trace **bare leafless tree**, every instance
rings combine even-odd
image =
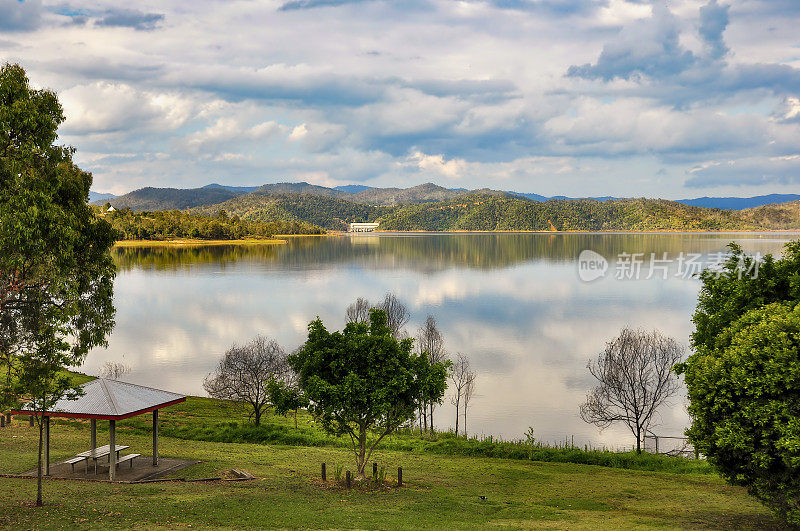
[[[681,360],[684,354],[684,348],[672,338],[666,337],[657,331],[635,330],[625,327],[618,337],[609,342],[596,360],[590,360],[587,366],[591,374],[598,381],[598,385],[588,392],[586,401],[580,408],[580,415],[583,420],[603,428],[620,421],[625,423],[636,438],[636,449],[640,454],[642,439],[653,422],[656,411],[679,391],[680,386],[677,377],[672,371],[672,367]]]
[[[463,399],[464,393],[470,379],[475,377],[470,368],[470,361],[463,353],[458,353],[455,362],[453,363],[449,378],[452,383],[452,388],[454,393],[451,397],[451,403],[456,406],[455,427],[455,432],[457,436],[459,432],[459,424],[460,406]]]
[[[108,361],[100,367],[99,374],[101,378],[113,380],[118,380],[125,375],[131,372],[131,367],[123,363]]]
[[[426,321],[418,330],[416,340],[416,346],[418,353],[427,355],[431,364],[446,362],[448,358],[447,353],[444,348],[444,338],[439,330],[434,316],[428,315]],[[423,406],[421,413],[421,420],[424,424],[424,428],[428,430],[428,419],[430,422],[430,431],[434,432],[434,411],[438,403],[431,401]]]
[[[346,310],[346,323],[355,322],[361,323],[364,322],[369,322],[369,312],[371,305],[367,299],[359,297],[354,303],[350,304]]]
[[[410,310],[392,293],[387,293],[382,303],[377,307],[386,313],[387,321],[387,325],[391,331],[393,336],[398,339],[402,338],[404,332],[404,328],[410,319]]]
[[[258,335],[249,344],[242,346],[234,344],[221,359],[214,373],[207,376],[203,383],[205,389],[211,397],[238,401],[248,404],[252,409],[251,417],[256,425],[260,425],[261,418],[269,400],[268,383],[271,378],[284,379],[287,371],[286,354],[276,341]]]
[[[469,404],[474,394],[476,380],[477,376],[474,372],[469,371],[466,383],[462,392],[464,427],[463,426],[465,438],[467,435],[467,416]]]

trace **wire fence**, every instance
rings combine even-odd
[[[673,436],[663,436],[652,434],[645,435],[643,441],[645,450],[651,453],[684,457],[690,459],[700,459],[702,457],[695,449],[687,437]]]

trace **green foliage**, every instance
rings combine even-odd
[[[275,412],[281,415],[286,415],[290,412],[294,412],[295,418],[295,429],[297,426],[297,413],[300,408],[304,408],[308,406],[308,400],[299,389],[284,382],[273,378],[268,382],[267,389],[270,402]]]
[[[800,240],[786,244],[783,258],[777,261],[770,255],[765,256],[762,262],[758,264],[757,273],[753,258],[746,256],[741,247],[735,243],[729,244],[730,256],[722,265],[722,269],[718,271],[707,269],[700,274],[702,285],[693,320],[696,328],[692,336],[692,343],[694,347],[712,348],[723,345],[718,340],[730,337],[721,335],[724,330],[748,311],[777,301],[800,301]]]
[[[751,310],[720,334],[717,348],[699,347],[683,368],[691,402],[689,409],[693,422],[688,434],[699,451],[704,454],[729,482],[747,487],[752,494],[793,524],[800,524],[800,365],[800,305],[782,302]]]
[[[691,231],[800,229],[800,202],[771,205],[740,211],[698,207],[660,199],[619,199],[604,201],[585,199],[534,201],[512,194],[490,190],[454,191],[429,184],[407,189],[374,189],[352,194],[300,183],[280,183],[275,185],[266,185],[251,193],[229,192],[230,197],[209,195],[213,189],[184,190],[162,189],[143,189],[114,200],[114,206],[128,206],[135,210],[164,210],[194,206],[192,212],[213,217],[221,210],[249,221],[303,222],[332,230],[347,230],[347,223],[379,221],[384,230],[411,231]]]
[[[125,209],[104,213],[104,209],[95,207],[97,214],[108,220],[118,232],[122,240],[165,240],[181,238],[209,240],[228,240],[254,238],[259,239],[271,238],[275,234],[324,234],[322,229],[305,222],[291,221],[245,221],[236,216],[229,216],[224,210],[216,212],[214,216],[191,214],[175,210],[148,212],[135,212]]]
[[[427,356],[412,354],[412,339],[399,341],[393,337],[386,323],[386,314],[382,310],[371,309],[369,323],[348,323],[343,332],[328,333],[320,319],[310,322],[307,341],[300,350],[288,358],[289,364],[298,375],[299,385],[310,401],[310,410],[320,421],[324,430],[333,435],[348,435],[351,439],[359,475],[364,476],[364,467],[378,443],[405,422],[413,418],[421,403],[424,372],[420,370]],[[375,437],[369,442],[370,430],[376,430]]]
[[[401,430],[383,439],[377,448],[386,451],[398,451],[438,455],[584,464],[614,468],[696,474],[712,474],[714,469],[705,461],[643,452],[639,454],[629,451],[620,452],[604,449],[563,446],[552,446],[544,443],[521,441],[507,441],[492,437],[457,437],[451,433],[439,433],[421,438],[416,430]],[[162,423],[161,435],[181,439],[225,443],[347,448],[352,448],[351,441],[346,436],[334,437],[311,425],[302,425],[297,429],[268,418],[260,427],[244,422],[228,422],[196,424]],[[135,432],[147,436],[151,428],[145,420],[136,426]]]
[[[277,194],[265,194],[254,192],[216,205],[197,208],[193,212],[206,215],[213,215],[220,210],[224,210],[245,220],[257,221],[281,220],[308,223],[332,230],[346,230],[349,223],[374,221],[378,217],[392,209],[361,204],[335,197],[328,197],[312,194],[283,193]]]
[[[105,337],[114,325],[113,291],[114,265],[109,252],[115,238],[114,231],[106,221],[97,218],[86,203],[93,177],[72,163],[73,148],[55,145],[58,127],[65,119],[55,93],[31,88],[25,72],[20,66],[7,64],[0,69],[0,337],[1,355],[7,371],[14,370],[14,378],[6,377],[4,396],[16,395],[28,399],[30,409],[41,413],[61,398],[74,396],[77,391],[71,378],[63,372],[64,367],[80,365],[91,347],[105,344]],[[42,503],[40,466],[37,505]],[[41,439],[41,415],[37,415]]]
[[[759,265],[756,278],[754,264],[737,245],[731,244],[732,253],[720,272],[706,271],[700,276],[703,284],[694,318],[696,329],[692,338],[694,353],[675,369],[684,374],[689,394],[692,424],[687,433],[695,446],[731,483],[746,486],[751,493],[791,524],[800,524],[800,423],[797,419],[800,409],[800,241],[787,244],[783,259],[776,260],[769,256]]]
[[[242,194],[242,192],[233,191],[220,187],[207,187],[192,189],[158,188],[146,187],[115,198],[106,204],[111,205],[120,210],[129,209],[137,212],[144,211],[179,210],[220,203]]]
[[[737,212],[689,206],[667,200],[645,199],[625,199],[602,201],[584,199],[537,202],[514,197],[483,193],[474,193],[456,198],[434,203],[402,205],[379,219],[382,229],[406,231],[422,230],[435,231],[475,230],[482,231],[508,230],[545,231],[553,230],[564,231],[661,231],[747,229],[758,227]]]

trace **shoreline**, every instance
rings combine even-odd
[[[525,234],[560,235],[576,234],[581,235],[625,235],[648,234],[671,234],[675,235],[686,234],[795,234],[800,235],[800,229],[744,230],[728,229],[730,230],[676,230],[628,231],[624,230],[594,231],[571,231],[533,230],[489,230],[485,231],[473,230],[434,231],[418,230],[408,231],[380,230],[369,232],[346,232],[340,234],[344,235],[417,234]]]
[[[549,235],[644,235],[701,235],[706,234],[715,235],[736,234],[763,235],[796,234],[800,237],[800,229],[782,229],[780,230],[766,230],[672,231],[666,230],[644,231],[546,231],[500,230],[485,231],[471,230],[439,231],[426,231],[422,230],[408,231],[381,230],[369,232],[360,232],[330,231],[324,234],[280,234],[270,239],[207,240],[185,238],[170,240],[120,240],[115,243],[114,247],[132,248],[137,247],[191,247],[236,245],[240,246],[277,245],[288,244],[288,239],[354,236],[360,237],[365,236],[423,235],[518,234]]]
[[[120,240],[115,243],[113,247],[180,247],[203,246],[247,245],[281,245],[289,243],[286,240],[273,238],[274,239],[252,239],[218,240],[185,239],[163,240]]]

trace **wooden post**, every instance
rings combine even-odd
[[[377,463],[373,463],[373,479],[377,481],[377,477],[378,467]]]
[[[322,481],[325,482],[326,482],[326,464],[323,462],[321,465],[321,473]]]
[[[402,467],[398,467],[397,478],[398,483],[398,487],[402,486],[403,482],[402,473]]]
[[[115,420],[109,420],[109,444],[110,448],[109,461],[109,480],[113,482],[115,479],[116,466],[117,462],[116,455],[115,424]]]
[[[350,489],[351,487],[351,473],[348,469],[348,471],[346,471],[346,485],[347,489]]]
[[[45,439],[45,460],[46,464],[45,469],[45,475],[48,476],[50,475],[50,416],[43,416],[44,424],[44,428],[46,436]]]
[[[94,453],[94,451],[97,447],[96,441],[97,427],[97,423],[96,419],[91,419],[90,422],[91,429],[90,446],[92,453]]]
[[[159,410],[155,409],[153,412],[153,461],[152,463],[154,467],[158,467],[158,449],[159,435],[158,431],[159,427]]]

